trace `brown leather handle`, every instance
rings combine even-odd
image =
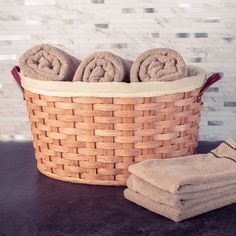
[[[20,68],[18,66],[14,66],[11,71],[11,73],[13,76],[17,84],[23,95],[24,98],[24,90],[21,84],[21,78],[19,72],[20,72]]]
[[[198,99],[198,102],[200,102],[203,94],[210,86],[219,80],[223,78],[222,77],[220,73],[216,73],[212,75],[206,80],[206,81],[202,87],[199,93],[198,97],[197,101]]]

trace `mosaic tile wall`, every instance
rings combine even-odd
[[[170,47],[179,51],[188,62],[205,68],[210,74],[219,71],[224,75],[224,79],[209,89],[204,97],[205,107],[202,117],[200,135],[200,140],[221,140],[231,136],[236,138],[236,10],[236,0],[230,0],[13,0],[0,0],[0,136],[0,140],[7,140],[11,139],[24,140],[31,138],[26,109],[20,93],[10,75],[10,70],[17,61],[18,57],[29,47],[42,42],[52,43],[67,50],[80,58],[96,50],[110,50],[124,57],[132,59],[145,50],[154,47]]]

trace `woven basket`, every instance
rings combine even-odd
[[[45,175],[60,180],[78,183],[105,185],[125,185],[128,175],[128,165],[152,158],[169,158],[193,154],[197,146],[197,141],[202,103],[200,97],[204,89],[210,85],[208,80],[208,85],[189,91],[150,97],[112,97],[74,96],[68,97],[47,95],[30,91],[25,88],[23,90],[28,109],[38,170]],[[20,78],[15,67],[12,72],[18,82]],[[212,80],[216,80],[217,75]]]

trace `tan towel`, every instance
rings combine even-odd
[[[154,201],[136,192],[129,189],[125,189],[124,194],[125,198],[151,211],[166,217],[173,220],[173,221],[177,222],[208,212],[212,210],[220,208],[224,206],[229,205],[236,202],[236,195],[234,194],[227,195],[227,194],[219,198],[212,199],[211,201],[206,201],[191,208],[183,210],[177,209]]]
[[[142,81],[140,82],[157,81],[173,81],[185,77],[187,72],[186,67],[184,60],[181,55],[177,52],[171,49],[163,48],[155,48],[157,49],[152,49],[145,52],[140,55],[134,62],[131,68],[130,74],[130,78],[131,82],[137,82]]]
[[[147,160],[130,166],[129,171],[136,176],[141,178],[154,186],[166,191],[177,194],[183,193],[187,193],[205,190],[235,183],[236,177],[236,141],[233,139],[228,139],[220,145],[209,154],[201,154],[169,159],[157,159]]]
[[[73,81],[96,82],[120,82],[124,80],[126,72],[129,68],[132,65],[129,65],[130,62],[126,65],[123,59],[118,56],[113,54],[114,53],[106,52],[96,52],[91,55],[83,60],[79,66],[77,70],[73,79]]]
[[[25,76],[40,80],[57,81],[72,81],[74,75],[77,68],[79,64],[79,60],[70,55],[63,51],[57,48],[47,44],[42,44],[33,47],[25,52],[20,58],[19,65],[20,63],[20,68]]]
[[[139,193],[144,196],[152,200],[161,204],[167,205],[171,207],[180,209],[182,210],[191,208],[206,201],[212,201],[212,199],[224,197],[225,195],[229,195],[236,194],[236,183],[234,184],[224,186],[203,191],[199,191],[194,193],[179,194],[179,195],[168,192],[160,189],[133,175],[130,175],[127,182],[127,186],[129,189]]]

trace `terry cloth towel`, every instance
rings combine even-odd
[[[154,186],[171,193],[178,194],[191,193],[199,191],[208,190],[218,187],[236,183],[236,141],[231,138],[223,142],[218,147],[207,154],[201,154],[188,156],[169,159],[157,159],[147,160],[130,166],[129,171],[134,175],[140,178]]]
[[[19,65],[20,63],[20,68],[25,76],[36,79],[40,80],[53,81],[72,81],[73,77],[78,66],[80,61],[72,56],[61,50],[57,48],[47,44],[42,44],[33,47],[25,52],[20,58]]]
[[[177,222],[224,206],[231,204],[236,202],[236,141],[233,139],[228,139],[208,154],[203,154],[195,155],[179,158],[160,160],[161,159],[149,160],[130,166],[129,169],[132,174],[129,178],[127,182],[128,189],[125,190],[124,194],[127,199],[150,210],[173,220]]]
[[[177,222],[208,212],[212,210],[220,208],[224,206],[229,205],[236,202],[236,195],[234,194],[227,194],[219,198],[211,199],[211,201],[206,201],[199,204],[193,207],[183,210],[159,203],[152,200],[132,190],[128,189],[127,188],[124,192],[124,194],[125,198],[151,211],[166,217],[173,220],[173,221]]]
[[[149,199],[159,203],[160,204],[167,205],[171,207],[180,209],[182,210],[191,208],[196,206],[206,201],[212,201],[212,200],[224,197],[225,195],[229,195],[236,194],[236,184],[232,184],[208,190],[191,193],[179,194],[174,194],[163,190],[159,188],[155,187],[147,182],[133,175],[130,175],[127,182],[127,187],[132,190],[140,194]]]
[[[185,77],[187,72],[186,67],[184,60],[181,55],[177,52],[171,49],[163,48],[155,48],[157,49],[152,49],[145,52],[138,56],[138,57],[134,62],[131,68],[130,74],[130,78],[131,82],[139,82],[158,81],[173,81]]]
[[[77,69],[77,70],[73,79],[73,81],[96,82],[120,82],[124,80],[126,72],[129,68],[131,66],[129,61],[126,65],[124,60],[118,56],[113,54],[109,52],[96,52],[94,53],[83,60]]]

